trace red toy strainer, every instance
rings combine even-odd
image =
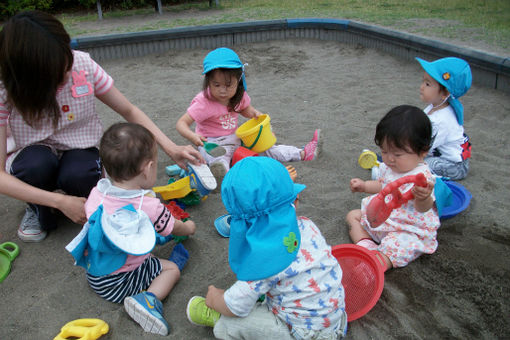
[[[375,306],[382,292],[384,285],[384,273],[386,270],[386,264],[379,252],[369,250],[363,247],[353,244],[340,244],[332,247],[332,253],[340,264],[343,272],[342,282],[345,293],[345,305],[349,323],[363,316]]]

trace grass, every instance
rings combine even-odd
[[[425,35],[430,35],[448,38],[463,38],[462,34],[473,35],[491,45],[506,48],[510,45],[510,0],[348,0],[220,0],[220,6],[209,8],[207,0],[184,4],[164,7],[163,11],[181,17],[170,20],[159,20],[153,8],[117,11],[108,11],[103,13],[105,19],[133,16],[148,16],[145,24],[121,23],[113,30],[109,28],[104,32],[96,28],[84,29],[79,25],[85,22],[97,21],[97,12],[92,12],[79,15],[62,14],[60,18],[72,36],[103,33],[137,31],[189,26],[272,19],[317,17],[350,19],[408,31]],[[473,38],[468,35],[465,39]]]

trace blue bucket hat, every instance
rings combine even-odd
[[[222,199],[227,211],[231,214],[229,248],[229,263],[238,280],[244,281],[265,279],[282,271],[294,261],[299,251],[301,238],[297,222],[296,212],[293,203],[298,195],[306,186],[302,184],[295,184],[290,177],[287,169],[279,162],[273,159],[265,157],[247,157],[236,163],[225,176],[221,189]]]
[[[415,58],[421,65],[424,70],[434,79],[448,90],[450,94],[448,101],[455,113],[459,124],[463,126],[463,107],[458,98],[464,95],[469,89],[472,83],[472,76],[469,64],[462,59],[454,57],[448,57],[429,62],[419,58]]]
[[[242,68],[242,78],[244,89],[247,90],[246,79],[245,81],[244,65],[241,61],[239,57],[234,51],[230,49],[225,47],[221,47],[214,50],[208,53],[203,62],[203,70],[202,74],[205,74],[215,69],[224,68],[233,69]]]

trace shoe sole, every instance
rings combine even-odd
[[[169,329],[168,331],[167,326],[156,317],[149,312],[139,303],[135,299],[131,297],[126,297],[124,303],[125,309],[129,316],[141,326],[144,330],[144,331],[165,336],[168,335]]]
[[[228,238],[230,235],[230,227],[228,221],[227,223],[228,217],[229,216],[231,216],[227,214],[219,217],[214,221],[214,225],[218,233],[223,237]],[[228,233],[225,231],[228,230]]]
[[[186,314],[189,321],[193,324],[197,326],[207,327],[206,325],[200,324],[193,321],[192,321],[191,317],[189,313],[189,309],[192,301],[196,298],[201,298],[198,296],[193,296],[188,302],[187,306],[186,307]]]
[[[196,177],[196,181],[201,183],[197,183],[198,187],[200,185],[206,189],[206,190],[210,191],[214,190],[217,186],[216,180],[211,172],[209,168],[206,164],[202,164],[198,166],[189,163],[189,167]]]
[[[46,238],[47,234],[47,233],[43,231],[37,234],[26,234],[19,230],[18,230],[17,234],[19,238],[20,239],[24,242],[29,243],[37,243],[42,241]]]

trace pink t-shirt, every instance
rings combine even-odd
[[[196,124],[195,132],[200,135],[207,137],[219,137],[234,134],[238,126],[238,113],[250,105],[251,99],[245,91],[240,104],[236,107],[236,111],[229,111],[228,107],[212,99],[207,98],[202,90],[191,102],[187,112],[194,120]]]
[[[113,87],[113,79],[95,62],[91,58],[87,52],[73,51],[74,60],[72,68],[73,75],[63,87],[58,90],[56,97],[62,115],[56,130],[48,122],[35,129],[26,124],[18,110],[7,103],[7,93],[2,82],[0,82],[0,126],[8,125],[12,139],[9,144],[8,154],[12,154],[29,145],[39,144],[49,146],[55,152],[76,149],[82,149],[97,146],[103,131],[102,124],[95,108],[95,96],[107,93]]]
[[[88,219],[95,212],[102,202],[104,211],[112,215],[116,210],[125,206],[131,204],[137,209],[139,208],[142,191],[126,190],[112,186],[109,179],[101,179],[96,187],[93,188],[85,204],[85,211]],[[144,195],[141,209],[147,214],[153,224],[155,229],[161,236],[169,236],[173,230],[175,220],[168,209],[164,206],[158,198],[149,195]],[[142,264],[151,253],[139,256],[128,255],[125,263],[121,268],[110,274],[132,271]]]

